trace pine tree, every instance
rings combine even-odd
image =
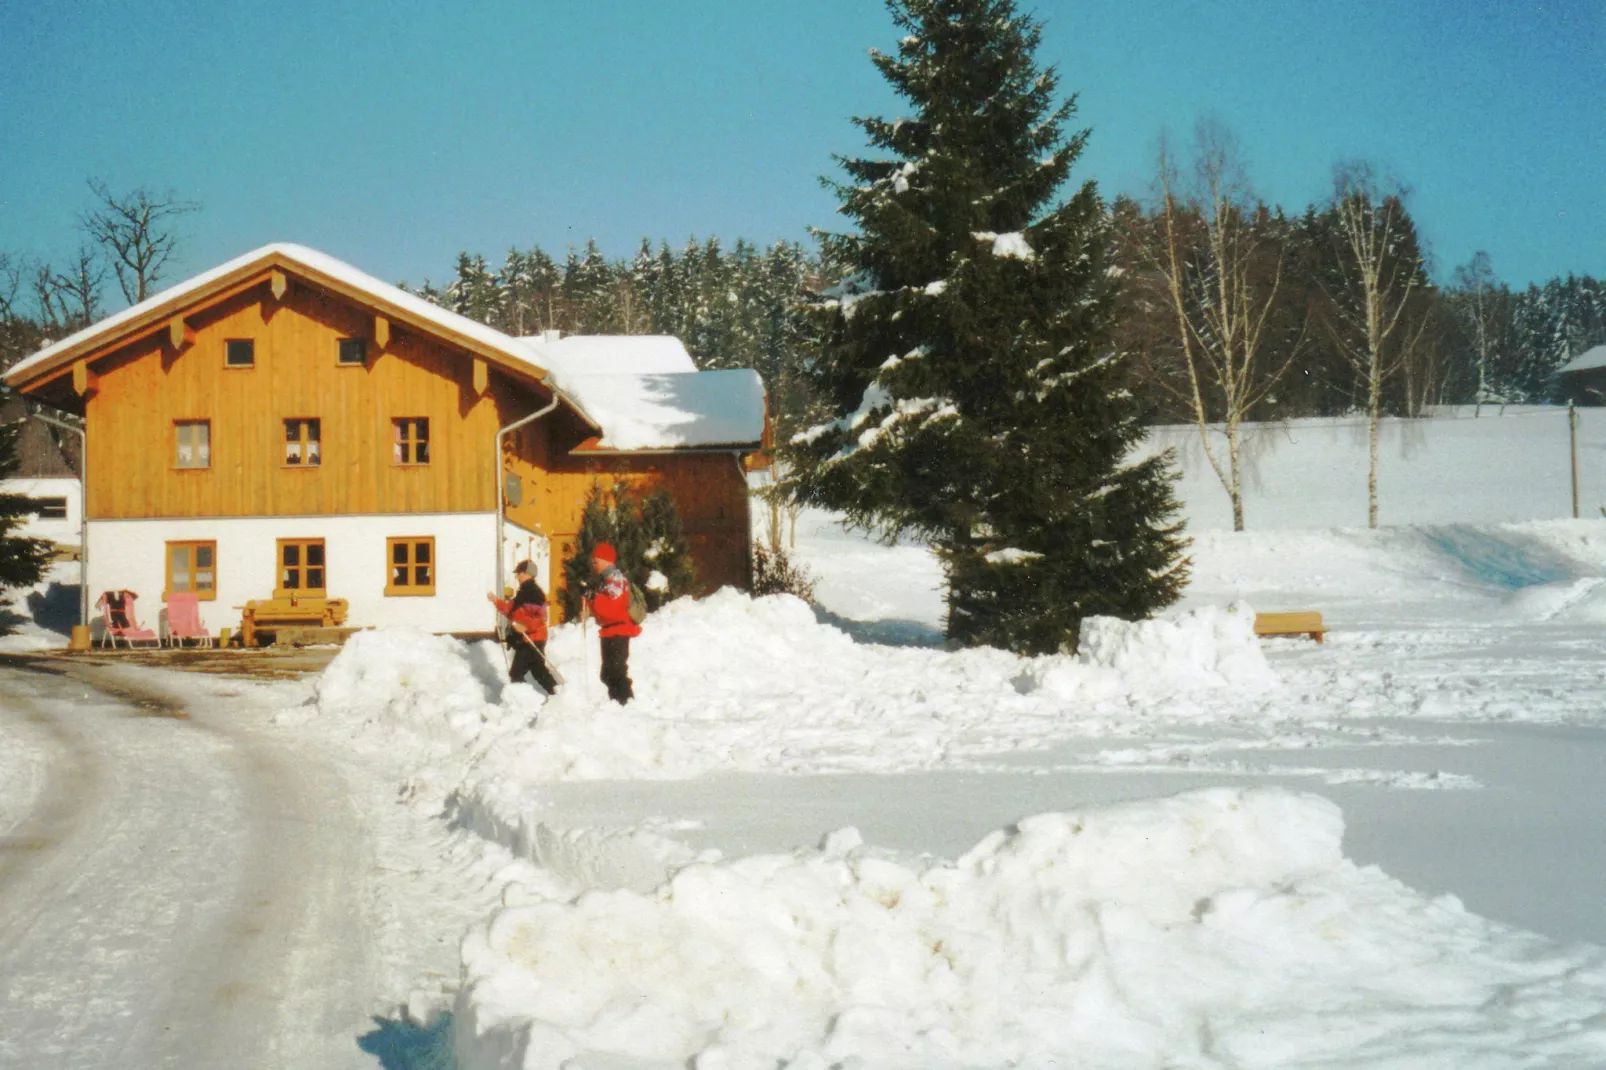
[[[692,591],[695,581],[690,548],[671,496],[661,490],[643,498],[621,482],[605,487],[599,482],[593,484],[583,511],[573,553],[563,564],[564,580],[561,603],[567,620],[579,616],[581,595],[593,587],[592,552],[599,543],[609,542],[617,552],[617,565],[630,580],[642,588],[651,610]],[[664,575],[668,585],[663,588],[649,582],[654,570]]]
[[[1187,574],[1167,458],[1131,462],[1129,452],[1142,436],[1141,409],[1127,388],[1128,369],[1112,338],[1116,294],[1108,219],[1093,182],[1054,205],[1088,133],[1066,134],[1075,98],[1055,104],[1058,74],[1034,63],[1041,29],[1009,0],[888,0],[893,20],[906,33],[895,55],[871,53],[883,77],[914,107],[911,118],[855,120],[882,155],[838,160],[852,182],[830,183],[857,232],[821,235],[827,257],[854,272],[812,316],[822,347],[812,378],[837,419],[793,440],[796,499],[844,512],[849,520],[892,536],[907,532],[928,538],[948,573],[948,635],[956,641],[1038,653],[1074,647],[1082,617],[1095,614],[1139,618],[1176,599]]]
[[[24,537],[13,534],[37,509],[37,504],[25,495],[0,493],[0,590],[29,586],[40,581],[45,571],[50,544],[45,540]],[[0,480],[4,480],[16,471],[19,464],[18,445],[22,426],[20,422],[9,425],[0,425]],[[0,635],[8,634],[14,630],[8,620],[9,614],[0,611]]]

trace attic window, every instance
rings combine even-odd
[[[249,339],[231,339],[225,341],[225,363],[227,367],[254,367],[254,341]]]
[[[367,357],[366,340],[361,338],[341,338],[338,343],[338,364],[342,366],[365,366]]]

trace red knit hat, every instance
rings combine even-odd
[[[601,559],[609,563],[616,563],[617,559],[617,554],[615,548],[609,543],[603,542],[598,544],[593,550],[591,555],[593,559]]]

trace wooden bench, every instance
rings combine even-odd
[[[1256,613],[1253,632],[1258,636],[1307,635],[1319,644],[1324,642],[1325,629],[1321,613],[1314,611],[1275,613]]]
[[[240,608],[242,612],[241,635],[243,646],[258,647],[258,631],[277,633],[281,627],[306,629],[315,628],[337,628],[345,623],[349,607],[346,600],[334,598],[292,596],[250,601]]]

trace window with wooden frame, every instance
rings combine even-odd
[[[206,420],[193,421],[175,421],[175,439],[174,467],[181,469],[204,469],[210,467],[210,422]]]
[[[317,466],[321,463],[321,420],[317,418],[284,419],[285,443],[284,466],[310,467]]]
[[[282,539],[277,541],[278,577],[275,594],[278,598],[296,594],[321,597],[326,594],[326,572],[325,541],[321,539]]]
[[[216,541],[174,541],[166,543],[166,594],[181,593],[194,593],[199,600],[214,600],[216,596]]]
[[[248,339],[227,339],[225,343],[225,366],[231,368],[248,368],[254,366],[254,340]]]
[[[389,578],[385,591],[386,596],[435,595],[434,537],[393,537],[387,539],[387,556],[389,563]]]
[[[401,465],[423,465],[429,463],[429,418],[399,418],[393,420],[393,463]]]
[[[366,339],[360,338],[342,338],[338,340],[337,364],[341,366],[365,366],[367,358],[367,346]]]

